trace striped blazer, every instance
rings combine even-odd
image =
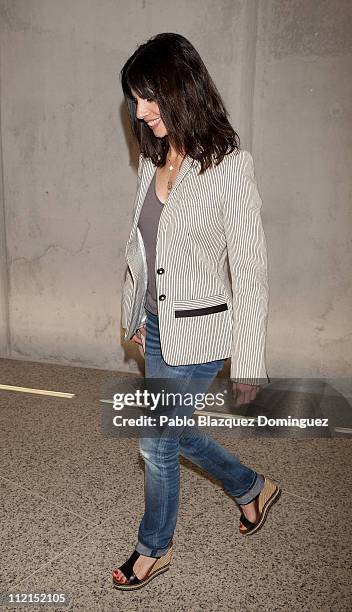
[[[219,165],[207,169],[203,175],[198,175],[200,163],[188,156],[184,157],[179,173],[161,213],[156,242],[155,270],[161,349],[164,361],[170,365],[201,363],[231,357],[230,379],[249,384],[266,384],[268,380],[265,363],[265,348],[268,307],[267,248],[260,212],[262,203],[257,186],[252,155],[247,151],[241,150],[227,154]],[[137,187],[132,217],[132,225],[125,251],[125,257],[128,265],[127,276],[122,289],[121,323],[125,330],[125,339],[130,339],[146,319],[144,304],[147,285],[147,267],[145,250],[138,222],[144,199],[156,168],[150,159],[139,156]]]

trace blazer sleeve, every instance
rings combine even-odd
[[[121,324],[124,329],[125,333],[125,339],[126,337],[127,324],[130,311],[132,306],[133,288],[133,280],[130,272],[128,268],[127,269],[126,277],[122,288],[121,307]]]
[[[125,280],[122,287],[121,294],[121,324],[125,331],[125,339],[126,335],[127,324],[130,312],[132,306],[133,288],[133,280],[130,272],[128,266]],[[142,174],[143,165],[144,157],[140,152],[137,174],[137,193],[139,188]]]
[[[247,384],[257,385],[266,384],[268,380],[265,362],[265,350],[269,295],[267,267],[267,246],[260,213],[262,203],[256,182],[253,159],[248,151],[241,150],[238,154],[228,154],[225,169],[223,192],[223,222],[226,239],[231,276],[233,299],[233,331],[231,355],[231,380]]]

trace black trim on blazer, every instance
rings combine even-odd
[[[226,303],[221,304],[207,307],[191,309],[175,310],[175,318],[196,316],[212,314],[218,312],[228,310],[228,306]]]

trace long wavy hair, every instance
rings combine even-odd
[[[240,138],[229,123],[227,111],[219,93],[208,71],[199,54],[191,43],[181,35],[173,33],[161,33],[152,37],[145,43],[140,45],[124,65],[120,73],[121,83],[131,123],[132,131],[138,141],[142,155],[151,159],[155,166],[165,165],[170,142],[178,152],[182,152],[200,162],[200,175],[209,167],[220,163],[225,155],[240,147]],[[156,137],[146,123],[136,117],[136,102],[132,94],[132,88],[141,98],[157,102],[160,114],[168,133],[164,138]]]

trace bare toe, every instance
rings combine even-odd
[[[113,572],[113,573],[114,578],[119,581],[117,582],[123,583],[127,582],[127,580],[123,573],[118,569]]]

